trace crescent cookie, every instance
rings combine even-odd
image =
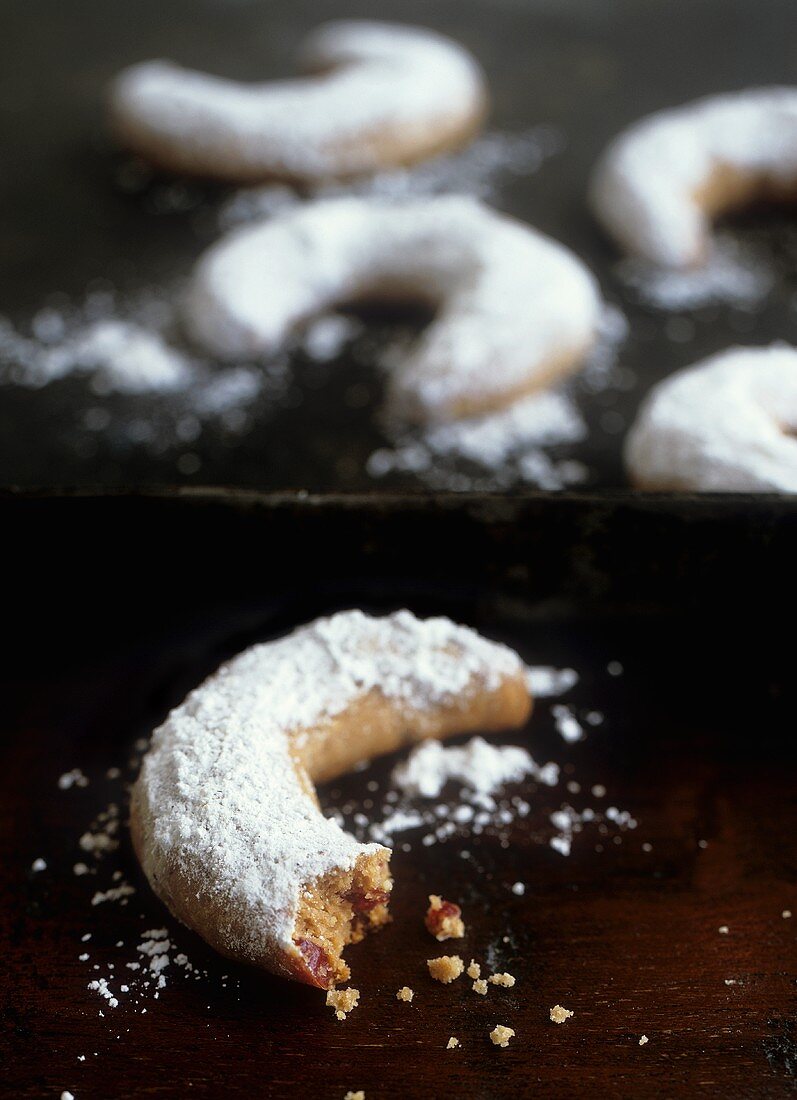
[[[676,373],[654,387],[639,412],[625,443],[625,461],[632,481],[640,488],[659,490],[797,492],[797,380],[797,349],[781,344],[763,348],[734,347]]]
[[[127,68],[115,79],[110,96],[111,127],[123,145],[158,167],[175,172],[235,182],[255,182],[267,179],[308,182],[345,177],[415,162],[466,142],[478,128],[486,111],[487,94],[482,72],[469,53],[452,41],[427,29],[369,21],[336,21],[319,27],[304,42],[300,57],[306,77],[258,84],[245,84],[186,69],[166,61],[150,61]]]
[[[421,740],[473,730],[499,730],[523,724],[532,708],[522,662],[514,652],[446,619],[419,620],[406,610],[378,619],[356,610],[314,621],[279,640],[251,647],[223,666],[185,699],[155,732],[131,796],[131,828],[135,850],[152,887],[174,915],[224,955],[325,989],[350,976],[341,954],[344,947],[388,920],[390,850],[377,844],[361,844],[322,814],[312,782],[331,779],[363,760]]]
[[[793,200],[797,191],[797,87],[771,87],[704,98],[677,108],[656,113],[635,124],[611,143],[594,171],[590,191],[591,204],[598,218],[624,251],[657,265],[683,269],[701,264],[708,253],[712,218],[724,212],[742,206],[756,198]]]
[[[494,211],[474,199],[455,195],[394,202],[370,198],[340,198],[311,202],[268,221],[234,231],[208,250],[194,269],[185,304],[185,321],[190,334],[206,351],[226,359],[273,354],[303,323],[335,306],[377,300],[419,301],[436,307],[435,318],[392,372],[388,395],[395,406],[412,420],[433,421],[473,415],[501,407],[575,370],[596,339],[602,305],[597,284],[584,264],[566,248],[527,226]]]

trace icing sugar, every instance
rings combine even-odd
[[[393,403],[423,419],[446,419],[463,403],[500,403],[529,385],[563,354],[576,358],[596,340],[600,314],[600,297],[594,278],[573,254],[552,240],[465,197],[447,196],[397,203],[350,198],[314,202],[258,225],[237,230],[213,246],[197,264],[186,300],[186,323],[195,339],[210,352],[225,357],[261,355],[280,348],[299,324],[341,302],[396,297],[437,304],[440,312],[390,376]]]
[[[459,697],[476,689],[491,690],[522,668],[515,653],[443,618],[419,621],[407,610],[379,619],[352,610],[307,625],[284,639],[252,647],[222,667],[173,711],[155,734],[133,794],[145,818],[149,841],[143,863],[154,889],[175,859],[197,865],[210,889],[221,890],[242,916],[228,945],[242,954],[255,953],[267,935],[285,949],[293,950],[292,939],[300,887],[335,867],[350,868],[359,854],[378,850],[378,845],[360,845],[334,821],[323,817],[307,794],[294,766],[289,743],[302,745],[301,731],[343,711],[355,700],[373,689],[414,713]]]
[[[477,736],[462,746],[443,746],[440,742],[428,741],[412,750],[407,759],[395,768],[392,775],[392,782],[396,788],[409,797],[418,796],[429,798],[439,795],[448,781],[457,781],[472,790],[482,794],[491,794],[509,782],[517,782],[530,775],[545,782],[552,774],[549,766],[547,772],[539,767],[525,748],[511,745],[499,746],[491,744]]]
[[[433,426],[417,440],[410,436],[395,452],[377,451],[369,459],[368,468],[370,473],[378,475],[393,469],[412,468],[415,449],[425,448],[429,453],[429,459],[455,457],[495,468],[503,464],[510,455],[527,446],[580,441],[586,434],[586,425],[569,397],[558,391],[544,391],[518,400],[507,408],[496,412]]]
[[[634,482],[655,489],[693,489],[699,491],[768,491],[797,492],[797,443],[792,434],[797,428],[797,350],[783,343],[764,348],[731,348],[670,376],[653,388],[641,408],[625,443],[625,461]]]
[[[313,76],[250,86],[185,69],[165,61],[150,61],[125,70],[115,81],[111,95],[112,122],[124,141],[141,154],[184,171],[235,179],[254,179],[269,176],[306,179],[353,175],[377,169],[387,162],[421,158],[450,141],[461,140],[481,115],[486,94],[482,75],[474,59],[459,45],[429,30],[386,23],[353,20],[328,23],[312,33],[303,44],[302,61]]]
[[[700,193],[716,169],[728,169],[782,184],[793,184],[797,171],[797,88],[771,87],[703,98],[675,109],[661,111],[638,122],[616,138],[604,154],[591,180],[591,201],[597,215],[625,250],[653,263],[674,267],[686,267],[701,262],[707,251],[710,213],[700,205]]]
[[[571,743],[581,740],[584,736],[583,728],[571,708],[561,704],[552,707],[552,711],[557,731],[564,740]]]
[[[644,302],[664,310],[691,309],[715,303],[723,303],[752,309],[767,297],[775,283],[775,267],[762,251],[728,233],[718,233],[712,240],[705,262],[697,268],[682,270],[664,268],[636,259],[628,259],[617,265],[617,273],[627,286]]]

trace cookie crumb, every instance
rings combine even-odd
[[[729,927],[726,925],[723,925],[719,926],[718,931],[721,934],[728,934],[729,932]]]
[[[359,1000],[360,994],[359,990],[350,987],[343,990],[329,990],[327,993],[326,1004],[334,1009],[336,1018],[341,1021],[346,1019],[347,1014],[357,1007]]]
[[[638,1042],[639,1046],[643,1046],[647,1044],[649,1040],[647,1036],[643,1034],[640,1038]]]
[[[478,979],[474,981],[473,980],[472,989],[475,993],[482,995],[486,995],[488,991],[487,982],[483,979]]]
[[[474,980],[479,978],[481,974],[481,966],[474,960],[472,958],[466,972],[469,977]]]
[[[562,1024],[568,1019],[574,1016],[574,1012],[557,1004],[549,1012],[551,1022],[558,1024]]]
[[[425,918],[425,925],[428,931],[433,934],[438,941],[461,938],[465,935],[465,926],[461,916],[461,910],[459,906],[436,895],[429,895],[429,906]]]
[[[414,991],[409,987],[405,986],[400,988],[396,994],[397,999],[404,1002],[412,1002],[414,994]]]
[[[502,1048],[508,1047],[510,1041],[515,1035],[514,1029],[501,1025],[497,1025],[490,1033],[490,1038],[493,1044]]]
[[[454,1049],[460,1046],[460,1042],[457,1038],[452,1036],[449,1039],[446,1046],[446,1049]]]
[[[43,871],[47,869],[47,863],[43,858],[39,857],[34,860],[31,866],[31,870],[34,872],[38,872]]]
[[[353,1091],[349,1090],[345,1095],[344,1100],[365,1100],[365,1092],[362,1090]]]
[[[783,919],[788,919],[792,917],[792,912],[788,909],[784,909],[781,915]]]
[[[451,956],[444,956],[427,960],[427,964],[431,978],[446,984],[447,984],[458,978],[463,973],[464,967],[464,963],[460,956],[455,955]]]
[[[507,988],[511,988],[515,985],[516,981],[515,977],[507,972],[497,973],[490,976],[487,980],[492,984],[501,986]]]

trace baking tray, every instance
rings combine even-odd
[[[130,1097],[341,1097],[360,1088],[369,1100],[452,1095],[495,1099],[509,1095],[792,1096],[797,1072],[797,885],[793,651],[785,642],[793,626],[797,506],[772,499],[578,497],[328,498],[187,490],[169,494],[3,495],[7,582],[0,789],[0,1094],[27,1099],[70,1091],[80,1100]],[[345,1023],[337,1023],[319,993],[231,965],[169,919],[138,873],[126,838],[93,879],[73,874],[82,832],[123,788],[108,766],[126,767],[136,743],[195,682],[230,653],[321,613],[348,606],[448,614],[514,646],[532,663],[576,668],[580,681],[563,699],[541,699],[527,729],[503,738],[563,766],[559,787],[524,791],[532,810],[507,828],[508,847],[492,831],[424,846],[418,833],[401,834],[395,850],[394,924],[347,952],[363,1002]],[[424,959],[439,952],[419,919],[432,891],[462,900],[469,931],[461,950],[517,975],[517,987],[478,998],[463,983],[439,987],[426,978]],[[172,963],[160,996],[122,996],[112,1009],[86,985],[135,957],[142,932],[166,925],[202,978]],[[563,803],[625,809],[639,822],[634,830],[585,826],[566,859],[548,845],[548,815]],[[361,803],[370,782],[386,783],[393,757],[321,791],[327,810]],[[552,705],[564,703],[580,716],[599,709],[606,719],[570,745],[556,731]],[[110,889],[112,865],[138,890],[127,902],[90,905],[94,891]],[[515,1027],[517,1037],[507,1050],[493,1049],[486,1034],[498,1022]],[[60,790],[57,778],[78,766],[90,783]],[[576,1012],[562,1027],[549,1023],[547,1010],[559,1002]],[[411,1007],[395,1001],[395,991],[406,983],[417,991]],[[449,1034],[461,1039],[460,1050],[444,1050]]]
[[[242,80],[290,74],[295,47],[308,28],[342,14],[422,23],[445,31],[473,50],[487,71],[493,98],[491,129],[517,134],[542,123],[562,130],[567,145],[530,176],[505,176],[494,200],[498,206],[566,242],[592,266],[608,298],[626,311],[632,335],[619,354],[625,387],[577,395],[591,432],[584,442],[557,448],[555,456],[583,461],[589,472],[585,487],[602,490],[626,484],[619,458],[621,437],[649,385],[675,369],[732,343],[794,339],[794,262],[788,257],[768,303],[753,312],[724,307],[703,309],[685,318],[650,310],[625,292],[614,271],[615,254],[586,211],[584,196],[589,170],[611,135],[647,112],[712,92],[793,81],[795,13],[792,0],[383,0],[352,0],[343,7],[332,0],[168,0],[141,0],[127,9],[98,0],[39,0],[35,6],[16,0],[4,5],[1,51],[4,110],[0,114],[4,166],[0,179],[2,312],[21,324],[55,291],[80,301],[87,289],[112,285],[124,295],[185,278],[199,252],[217,235],[217,214],[226,193],[189,187],[176,202],[161,180],[133,195],[116,185],[119,165],[102,132],[102,96],[111,76],[127,63],[159,55]],[[339,360],[320,367],[294,357],[302,404],[260,417],[250,434],[238,438],[210,426],[198,440],[153,453],[80,426],[87,406],[101,405],[81,383],[65,381],[41,391],[0,390],[0,484],[118,486],[186,483],[320,491],[416,491],[424,487],[408,472],[374,480],[364,472],[369,455],[385,441],[370,411],[379,404],[382,382],[369,354],[357,362],[345,351]],[[133,411],[144,423],[157,414],[153,402],[140,401]],[[345,399],[354,385],[367,407],[352,408]],[[778,251],[778,223],[766,247]]]

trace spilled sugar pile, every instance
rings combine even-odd
[[[393,472],[411,472],[430,488],[457,491],[493,491],[528,483],[553,492],[584,481],[589,471],[577,460],[551,456],[545,448],[580,442],[587,437],[587,428],[572,396],[579,389],[595,394],[614,385],[618,348],[629,332],[625,316],[613,306],[605,308],[599,340],[579,376],[560,388],[531,395],[500,411],[421,429],[410,429],[386,415],[383,426],[393,445],[373,451],[367,462],[367,472],[377,479]]]
[[[132,445],[145,445],[156,451],[195,440],[206,422],[214,421],[233,434],[249,429],[251,406],[262,397],[274,398],[285,391],[288,361],[219,367],[196,355],[181,342],[176,314],[177,293],[153,290],[127,300],[105,290],[89,293],[80,305],[47,306],[35,314],[26,333],[0,318],[0,383],[35,389],[72,378],[83,380],[93,400],[84,407],[82,427],[91,432],[114,432]],[[127,399],[109,403],[109,397]]]
[[[563,151],[565,144],[563,132],[552,126],[538,125],[518,134],[490,132],[477,139],[463,151],[427,161],[413,167],[383,172],[363,179],[315,187],[305,194],[311,198],[327,198],[349,195],[387,199],[401,199],[449,193],[467,194],[486,200],[494,199],[505,182],[535,173],[545,161]],[[283,212],[302,201],[297,192],[282,184],[238,190],[222,207],[219,214],[220,228],[226,229]]]
[[[640,301],[660,309],[672,311],[687,310],[715,304],[725,304],[751,310],[759,306],[771,291],[776,279],[776,268],[772,257],[766,249],[750,240],[726,233],[717,233],[713,239],[711,251],[704,265],[693,270],[681,271],[657,268],[637,260],[625,260],[616,266],[618,276]]]

